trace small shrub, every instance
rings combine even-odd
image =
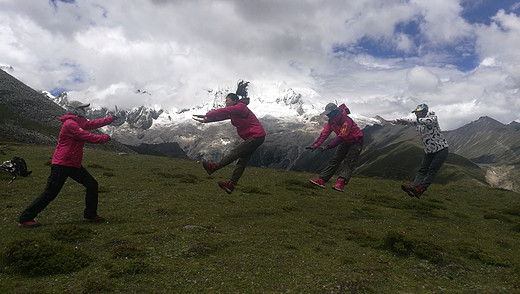
[[[183,183],[197,183],[198,179],[198,177],[192,174],[180,174],[182,175],[178,176],[180,182]]]
[[[385,236],[384,241],[383,248],[392,252],[398,255],[405,256],[410,255],[412,252],[412,244],[408,240],[407,241],[403,235],[396,232],[390,232]]]
[[[64,245],[58,242],[54,242],[43,240],[23,240],[21,241],[15,241],[9,244],[6,248],[3,257],[8,265],[10,265],[15,272],[28,275],[49,275],[61,273],[68,273],[76,271],[88,265],[90,259],[80,250],[71,245]]]
[[[520,205],[516,205],[509,208],[503,210],[504,213],[507,214],[515,216],[520,216]]]
[[[269,195],[270,193],[265,191],[260,188],[251,186],[246,186],[241,189],[241,191],[245,193],[258,194]]]
[[[446,254],[441,247],[427,241],[409,238],[399,233],[395,232],[389,232],[385,237],[383,243],[383,248],[392,252],[400,256],[409,256],[413,255],[421,259],[427,260],[431,262],[439,264],[447,262],[446,258]]]
[[[501,214],[492,212],[488,212],[483,215],[484,219],[489,219],[500,220],[506,222],[513,222],[509,218]]]
[[[292,206],[286,206],[282,207],[282,210],[285,212],[296,212],[300,210],[299,208]]]
[[[94,233],[90,228],[80,227],[74,225],[66,227],[57,229],[50,232],[52,238],[55,240],[67,242],[81,242],[89,239]]]
[[[142,259],[130,259],[126,260],[120,260],[120,262],[109,266],[109,277],[114,278],[123,275],[133,275],[142,273],[150,266],[147,262]]]
[[[459,247],[459,251],[470,258],[477,260],[485,264],[498,266],[507,267],[510,265],[509,262],[505,261],[501,258],[484,251],[484,250],[474,247],[470,245],[463,245]]]

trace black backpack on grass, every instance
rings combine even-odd
[[[0,165],[0,169],[8,172],[14,177],[9,181],[9,185],[17,176],[21,176],[25,177],[29,176],[32,172],[33,171],[28,171],[26,162],[22,157],[16,156],[11,160],[9,161],[5,161]]]

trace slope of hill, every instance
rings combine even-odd
[[[65,114],[65,110],[42,94],[32,89],[16,79],[4,71],[0,69],[0,140],[37,144],[54,145],[57,143],[57,139],[61,125],[59,117]],[[115,140],[111,140],[108,144],[88,144],[88,148],[108,150],[116,150],[128,152],[133,152],[133,151]],[[101,133],[98,131],[93,131],[93,133]]]
[[[446,185],[433,185],[420,199],[407,197],[400,189],[400,182],[375,178],[353,177],[344,193],[318,188],[308,183],[309,173],[251,167],[247,169],[240,184],[230,196],[221,190],[216,182],[233,172],[230,166],[210,176],[195,161],[133,154],[122,157],[113,152],[87,150],[84,164],[100,184],[99,213],[108,220],[102,224],[82,223],[83,187],[68,180],[61,193],[36,219],[43,226],[30,230],[19,229],[16,224],[19,213],[43,190],[49,171],[48,158],[53,146],[1,145],[0,150],[7,158],[19,154],[26,158],[33,174],[0,189],[2,221],[0,225],[0,293],[323,293],[518,293],[520,289],[519,273],[520,269],[520,207],[517,193],[456,182]],[[0,175],[0,179],[9,179],[8,174]]]
[[[450,144],[452,151],[480,164],[501,164],[510,162],[520,158],[520,131],[519,124],[515,122],[505,125],[489,117],[481,117],[481,118],[455,130],[446,132],[446,137]]]

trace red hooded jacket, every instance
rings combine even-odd
[[[52,164],[80,168],[82,163],[84,143],[104,143],[110,140],[109,135],[97,135],[89,133],[86,130],[96,129],[109,124],[115,119],[111,116],[106,118],[98,119],[90,121],[72,114],[68,113],[60,118],[60,121],[63,121],[63,125],[60,131],[59,136],[58,143],[52,160]]]
[[[315,147],[319,147],[329,136],[333,132],[337,133],[337,137],[331,142],[327,146],[328,149],[333,148],[342,143],[345,144],[351,144],[363,141],[363,135],[361,131],[357,125],[347,114],[346,110],[347,108],[345,104],[343,104],[338,107],[342,112],[336,116],[328,121],[320,135],[314,144]]]
[[[257,118],[252,111],[248,108],[246,104],[240,102],[234,105],[221,108],[208,112],[205,117],[205,122],[211,122],[220,121],[228,119],[232,119],[231,120],[232,125],[236,127],[238,135],[245,140],[252,138],[262,137],[266,135],[266,133],[263,127]]]

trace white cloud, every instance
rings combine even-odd
[[[425,68],[417,66],[417,67],[413,68],[408,72],[407,79],[411,90],[419,92],[419,93],[424,92],[431,92],[436,90],[439,84],[439,80],[437,76],[436,76]]]
[[[73,99],[83,99],[102,106],[132,107],[142,105],[178,108],[192,107],[203,102],[200,93],[204,88],[233,87],[238,79],[283,82],[289,87],[307,87],[316,90],[324,102],[334,99],[345,99],[352,110],[364,115],[407,116],[415,105],[427,101],[443,121],[447,129],[458,127],[483,115],[493,116],[505,123],[520,119],[517,98],[520,85],[519,50],[520,18],[505,8],[494,16],[491,25],[468,24],[461,16],[461,0],[364,1],[322,0],[267,0],[251,1],[229,0],[196,0],[190,1],[146,0],[124,1],[78,0],[72,3],[37,1],[28,5],[23,1],[0,0],[0,63],[14,66],[12,74],[35,89],[47,90],[65,88]],[[460,60],[471,42],[475,42],[474,50],[478,55],[480,66],[471,72],[462,72],[448,62]],[[359,40],[371,39],[378,48],[361,48]],[[408,27],[415,35],[407,31],[395,31],[398,25]],[[151,95],[135,94],[137,89],[148,91]],[[455,46],[456,50],[442,50],[447,46]],[[369,49],[382,54],[373,54]]]

